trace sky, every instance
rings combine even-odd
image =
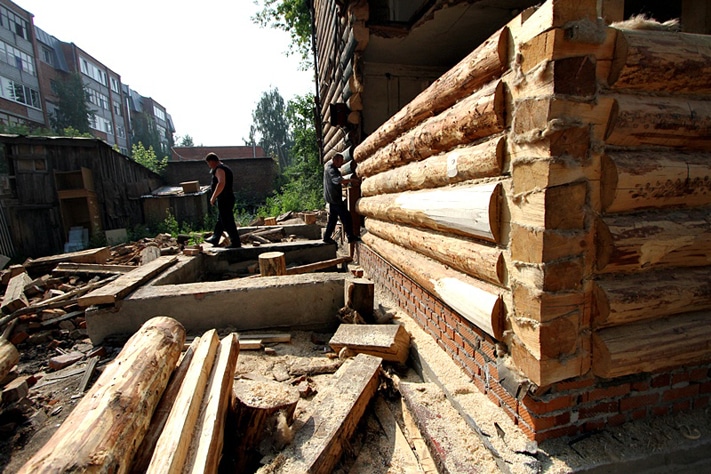
[[[249,134],[252,113],[263,93],[276,88],[286,102],[296,96],[314,92],[313,71],[299,71],[299,56],[287,56],[290,39],[288,33],[269,27],[261,28],[250,19],[261,8],[251,0],[123,0],[119,1],[89,0],[13,0],[17,5],[33,14],[35,26],[64,42],[72,43],[121,76],[121,81],[143,96],[150,97],[164,107],[174,120],[176,144],[184,135],[191,135],[196,146],[225,146],[242,145]]]

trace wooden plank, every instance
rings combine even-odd
[[[240,349],[240,342],[237,333],[232,333],[222,339],[217,354],[200,412],[199,418],[195,428],[189,454],[182,471],[198,474],[218,472],[218,468],[224,443],[224,431],[228,409],[231,407],[235,369]]]
[[[368,136],[355,150],[355,160],[361,162],[400,135],[417,125],[427,118],[438,114],[450,107],[463,98],[475,92],[484,85],[500,75],[508,66],[507,50],[508,32],[504,27],[495,33],[451,69],[440,77],[414,99],[379,127],[377,131]]]
[[[313,400],[314,411],[304,425],[296,433],[293,443],[284,451],[286,461],[282,467],[282,472],[293,472],[319,474],[332,472],[347,444],[348,440],[355,430],[367,406],[377,389],[381,362],[381,358],[360,354],[341,367],[336,374],[334,383],[325,390],[319,392]]]
[[[365,197],[358,200],[357,210],[361,215],[387,222],[401,223],[443,232],[478,238],[495,243],[500,237],[500,204],[502,193],[502,185],[498,182],[431,190],[427,190]]]
[[[141,474],[146,472],[158,440],[162,432],[176,398],[179,392],[188,370],[200,340],[197,336],[184,351],[175,369],[171,375],[165,390],[152,416],[149,427],[132,461],[130,472],[134,474]]]
[[[380,238],[427,256],[464,273],[472,277],[480,279],[499,286],[504,286],[505,270],[505,264],[502,250],[471,240],[449,235],[386,222],[374,218],[370,218],[365,221],[367,230]]]
[[[503,81],[495,81],[463,99],[437,115],[423,122],[376,151],[372,156],[358,163],[358,172],[360,177],[366,178],[376,174],[414,161],[418,161],[437,154],[451,150],[458,146],[470,144],[477,140],[492,136],[501,132],[506,128],[505,99],[505,89]]]
[[[593,332],[594,351],[592,369],[597,377],[612,378],[644,372],[654,372],[668,368],[707,362],[711,348],[711,312],[704,311],[604,329]]]
[[[166,317],[155,317],[145,323],[138,332],[131,337],[117,357],[105,369],[99,378],[42,448],[20,469],[20,473],[59,472],[89,472],[100,468],[108,472],[122,472],[127,469],[138,446],[148,429],[151,417],[166,386],[180,354],[185,335],[182,325],[173,319]]]
[[[602,273],[633,272],[658,268],[704,266],[710,264],[711,246],[711,218],[707,208],[696,208],[649,212],[632,215],[615,215],[601,218],[596,225],[597,231],[596,243],[597,247],[597,270]]]
[[[678,94],[708,95],[711,91],[711,83],[707,80],[711,73],[711,37],[707,35],[692,34],[679,32],[670,33],[648,30],[619,30],[616,40],[616,44],[608,82],[610,88],[648,93],[659,92]]]
[[[352,257],[348,256],[345,256],[336,258],[293,267],[286,268],[286,274],[291,275],[302,274],[338,266],[352,261]]]
[[[29,306],[29,302],[24,293],[24,288],[32,282],[32,280],[28,274],[23,272],[11,278],[4,294],[0,308],[2,313],[9,314],[22,308]]]
[[[220,342],[217,336],[216,330],[212,329],[204,333],[199,342],[194,355],[161,434],[156,444],[151,461],[146,471],[148,473],[178,473],[182,471],[188,452],[200,410],[201,405],[211,371],[215,361],[215,356]]]
[[[124,274],[136,269],[135,265],[98,264],[87,263],[59,262],[57,266],[52,271],[52,275],[92,274],[105,275]]]
[[[691,153],[675,150],[657,150],[653,151],[619,151],[609,152],[603,156],[601,178],[601,196],[602,212],[612,213],[639,210],[648,208],[693,207],[711,205],[711,154],[707,152]]]
[[[435,188],[479,178],[499,176],[502,172],[506,142],[504,136],[497,136],[477,145],[460,147],[450,151],[376,174],[361,183],[361,194],[365,197],[374,195]]]
[[[329,342],[329,346],[338,354],[342,348],[346,347],[356,353],[361,353],[379,357],[384,360],[401,363],[405,363],[409,355],[410,336],[403,326],[396,324],[377,325],[371,324],[341,324]]]
[[[291,334],[287,333],[240,333],[240,339],[260,340],[264,343],[291,343]]]
[[[397,464],[403,473],[414,474],[423,473],[427,472],[420,465],[415,454],[409,444],[395,417],[387,404],[381,397],[376,397],[374,405],[374,412],[379,424],[392,448],[390,458],[386,460],[387,465]],[[354,469],[357,469],[359,456],[354,465]],[[373,465],[365,460],[363,466]]]
[[[593,315],[593,327],[616,326],[669,316],[680,313],[703,310],[711,310],[711,267],[702,267],[698,268],[678,268],[644,272],[619,278],[609,276],[595,280],[594,294],[597,313]]]
[[[240,350],[259,350],[263,348],[263,341],[260,339],[241,339],[239,342],[239,346]]]
[[[146,282],[177,262],[178,260],[177,256],[162,256],[149,263],[138,267],[134,270],[120,276],[114,281],[83,296],[78,299],[79,306],[86,307],[93,305],[106,304],[114,304],[117,300],[121,299]]]
[[[504,323],[502,289],[467,276],[442,264],[436,262],[413,251],[405,249],[368,233],[363,236],[363,241],[394,266],[433,295],[449,306],[460,315],[494,338],[499,339],[503,336]]]
[[[42,257],[34,259],[28,259],[24,264],[30,274],[38,276],[50,272],[55,266],[61,262],[104,264],[111,255],[110,247],[97,248],[61,254]]]

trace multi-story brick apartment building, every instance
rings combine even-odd
[[[171,118],[164,107],[151,98],[143,96],[122,82],[119,74],[75,44],[62,41],[34,25],[32,13],[7,0],[0,0],[0,122],[9,125],[20,124],[28,126],[32,129],[51,128],[51,120],[57,108],[56,84],[76,72],[80,73],[87,96],[88,107],[95,113],[90,120],[90,127],[93,135],[111,145],[116,145],[123,154],[130,154],[132,143],[144,134],[146,126],[157,136],[161,151],[167,155],[173,143],[172,136],[175,131]],[[140,125],[138,131],[134,124]]]

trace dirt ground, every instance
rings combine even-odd
[[[637,422],[571,439],[562,439],[537,445],[526,438],[503,412],[478,391],[429,336],[425,334],[380,291],[376,291],[376,305],[381,319],[404,325],[412,336],[412,348],[435,375],[435,380],[424,380],[412,367],[384,363],[381,386],[349,442],[335,473],[500,472],[515,474],[585,472],[704,472],[711,456],[711,409]],[[17,370],[19,375],[37,375],[38,380],[25,397],[18,401],[4,404],[0,416],[0,470],[13,474],[47,441],[83,396],[76,391],[83,378],[87,361],[81,361],[60,370],[50,370],[47,363],[60,352],[80,351],[85,354],[96,349],[80,330],[63,334],[59,346],[33,341],[20,344],[21,359]],[[260,447],[255,462],[242,472],[289,472],[275,466],[284,443],[305,424],[315,407],[312,403],[316,394],[330,388],[336,370],[348,360],[338,358],[327,345],[331,335],[309,332],[291,332],[291,343],[268,344],[266,350],[240,352],[235,378],[267,379],[297,386],[301,395],[296,408],[294,424],[279,433],[276,428]],[[90,382],[96,381],[101,371],[122,349],[118,344],[103,346],[106,352]],[[427,447],[422,432],[417,427],[417,416],[421,425],[424,418],[428,433],[441,445]],[[222,472],[230,472],[230,439],[227,435]],[[404,402],[401,393],[407,393],[414,412]],[[230,332],[230,328],[218,328],[221,337]]]

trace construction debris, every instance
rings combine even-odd
[[[337,353],[346,348],[356,354],[368,354],[379,357],[385,360],[402,364],[406,361],[409,354],[410,336],[403,326],[395,324],[389,325],[381,325],[341,324],[329,343],[330,347]]]

